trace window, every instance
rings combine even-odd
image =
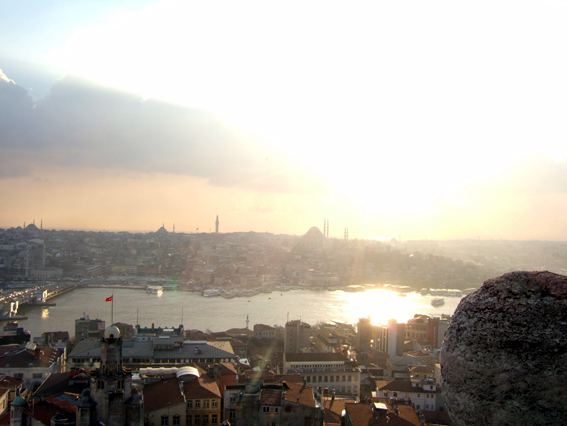
[[[209,408],[210,401],[208,400],[204,400],[203,403],[203,408]]]
[[[322,376],[319,376],[318,381],[321,382],[322,382]]]
[[[192,425],[193,423],[193,417],[192,415],[188,415],[187,418],[187,425]]]
[[[218,418],[217,414],[213,414],[211,417],[211,422],[213,425],[218,423]]]
[[[13,377],[19,380],[22,380],[23,378],[23,373],[15,373]]]
[[[200,416],[198,415],[197,414],[194,418],[194,423],[195,425],[199,425],[200,423]]]
[[[416,408],[419,409],[420,409],[420,405],[416,405]]]
[[[274,407],[274,413],[279,413],[279,407]]]
[[[235,395],[231,395],[230,398],[230,402],[232,403],[236,402],[236,397]]]
[[[270,408],[267,406],[263,406],[262,408],[262,412],[264,413],[268,413],[270,412]]]
[[[212,400],[212,406],[213,408],[217,408],[218,406],[218,400]]]
[[[342,379],[342,380],[340,381],[345,382],[345,377],[343,374]]]
[[[194,407],[197,409],[201,408],[200,407],[200,400],[195,400],[194,403]]]
[[[193,407],[193,402],[194,401],[191,400],[187,401],[187,407],[188,409],[192,409]]]
[[[203,418],[203,424],[208,425],[209,423],[209,417],[208,415],[204,415]]]
[[[230,419],[234,420],[236,417],[236,411],[234,410],[230,410],[229,415],[229,419]]]
[[[163,415],[161,418],[161,426],[168,426],[169,422],[168,416],[167,415]]]
[[[352,380],[352,376],[350,375],[348,375],[348,382],[351,382]]]
[[[419,392],[417,395],[418,399],[420,396]]]
[[[324,376],[324,382],[328,382],[328,376]]]
[[[174,415],[173,418],[173,426],[180,426],[180,416],[178,415]]]
[[[33,378],[36,379],[42,378],[42,373],[33,373]]]

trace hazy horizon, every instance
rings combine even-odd
[[[212,2],[200,3],[167,0],[30,3],[10,0],[0,3],[0,147],[0,189],[4,200],[0,222],[3,229],[43,220],[44,228],[153,232],[164,223],[167,229],[187,233],[214,230],[214,218],[219,215],[221,233],[252,231],[299,235],[329,219],[331,237],[341,239],[347,227],[350,239],[392,235],[403,240],[490,240],[567,241],[567,128],[563,125],[567,110],[567,61],[562,54],[567,46],[567,3],[559,1],[485,1],[457,3],[448,1],[389,3],[360,2],[344,6],[321,3]]]

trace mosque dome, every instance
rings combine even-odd
[[[115,326],[111,326],[107,328],[106,328],[104,332],[104,338],[105,340],[112,339],[118,339],[121,337],[120,330]]]
[[[318,237],[322,237],[324,236],[320,229],[316,226],[314,226],[310,228],[305,235],[306,236]]]

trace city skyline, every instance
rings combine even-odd
[[[461,3],[443,1],[390,4],[359,3],[346,8],[322,3],[274,5],[257,2],[202,4],[159,0],[74,3],[66,0],[35,5],[13,1],[0,3],[0,40],[0,187],[4,202],[0,222],[3,229],[43,219],[44,228],[155,232],[163,223],[179,232],[215,232],[214,216],[221,218],[220,232],[264,232],[301,235],[314,225],[324,231],[323,218],[330,218],[329,237],[342,239],[346,227],[350,238],[459,239],[567,240],[567,228],[562,217],[567,210],[567,131],[564,127],[567,63],[560,54],[567,46],[567,4],[556,1],[509,1]]]

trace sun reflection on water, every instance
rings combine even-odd
[[[382,324],[387,324],[389,319],[395,319],[400,322],[404,322],[416,315],[414,303],[408,303],[408,299],[419,298],[422,296],[416,293],[399,293],[389,290],[375,289],[362,292],[357,292],[353,293],[347,292],[341,292],[340,297],[350,305],[350,309],[344,309],[353,313],[349,323],[357,323],[359,318],[365,318],[369,317],[373,325]]]

